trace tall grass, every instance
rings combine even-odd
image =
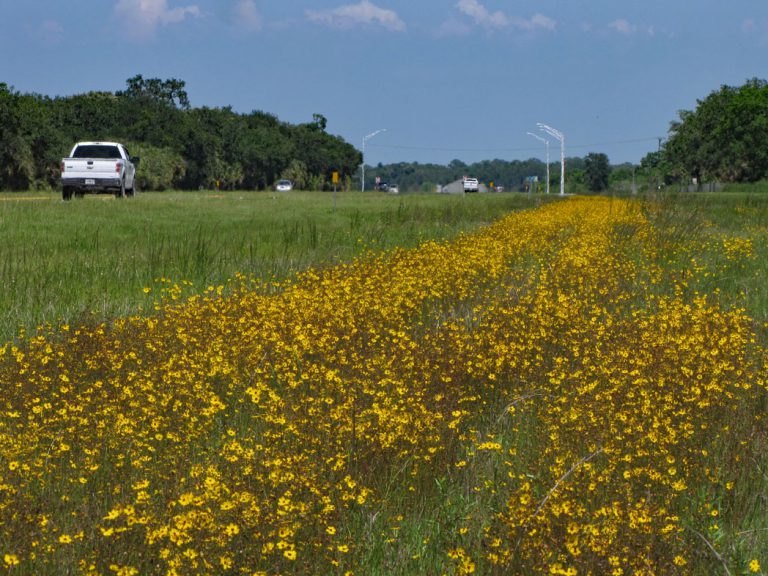
[[[764,333],[768,319],[768,284],[765,280],[768,267],[768,194],[755,191],[755,184],[745,188],[749,191],[705,194],[665,194],[646,200],[650,216],[657,232],[657,246],[664,258],[662,265],[686,277],[685,283],[689,291],[713,295],[732,306],[745,308],[754,320],[756,331]]]
[[[535,205],[541,200],[519,194],[466,197],[442,195],[390,195],[351,193],[303,193],[204,192],[143,194],[123,202],[108,196],[91,196],[64,204],[55,194],[2,194],[0,198],[0,306],[4,313],[0,319],[0,342],[14,338],[21,329],[32,330],[43,324],[58,324],[128,315],[149,307],[154,296],[143,289],[156,287],[161,279],[182,283],[189,292],[205,290],[206,286],[224,284],[238,272],[266,280],[283,279],[311,265],[320,267],[347,261],[367,250],[382,250],[397,246],[410,247],[427,240],[446,238],[493,221],[506,212]]]

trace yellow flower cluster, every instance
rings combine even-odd
[[[127,318],[95,326],[72,327],[0,348],[0,533],[6,567],[21,564],[30,573],[54,570],[99,574],[304,574],[358,572],[356,533],[343,528],[351,515],[388,499],[395,477],[414,488],[440,470],[473,475],[477,492],[500,500],[499,512],[483,524],[483,558],[460,544],[466,528],[444,555],[454,574],[470,574],[481,564],[500,573],[605,574],[683,573],[697,535],[685,532],[684,524],[712,521],[705,501],[736,480],[721,463],[738,427],[752,426],[743,408],[764,392],[762,360],[755,357],[749,319],[740,311],[723,311],[710,299],[663,292],[650,225],[635,203],[583,198],[516,214],[451,242],[367,257],[326,270],[311,270],[282,285],[262,286],[243,278],[180,302],[181,287],[152,316]],[[500,462],[493,475],[476,465],[491,458]]]
[[[753,242],[752,242],[751,238],[735,237],[723,238],[723,246],[728,260],[740,262],[742,260],[754,258]]]

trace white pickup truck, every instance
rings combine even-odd
[[[73,194],[81,198],[86,192],[113,192],[117,198],[134,195],[135,187],[135,170],[139,161],[138,157],[132,158],[123,144],[112,142],[78,142],[73,148],[69,156],[61,160],[61,175],[63,200],[70,200]]]
[[[479,191],[479,182],[477,178],[465,177],[463,183],[465,193],[471,193]]]

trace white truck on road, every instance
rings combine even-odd
[[[479,182],[477,178],[467,177],[465,176],[463,181],[464,191],[466,193],[475,193],[479,191]]]
[[[138,157],[132,158],[126,148],[122,144],[114,142],[78,142],[73,148],[68,158],[62,159],[61,164],[62,195],[64,200],[70,200],[73,194],[81,198],[86,192],[112,192],[119,198],[133,195],[136,188],[135,177],[136,166],[139,161]]]

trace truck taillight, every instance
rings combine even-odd
[[[119,174],[121,170],[121,164],[122,163],[118,162],[116,164],[116,173],[118,173]]]
[[[60,171],[62,174],[65,170],[65,163],[62,161],[60,164]]]

